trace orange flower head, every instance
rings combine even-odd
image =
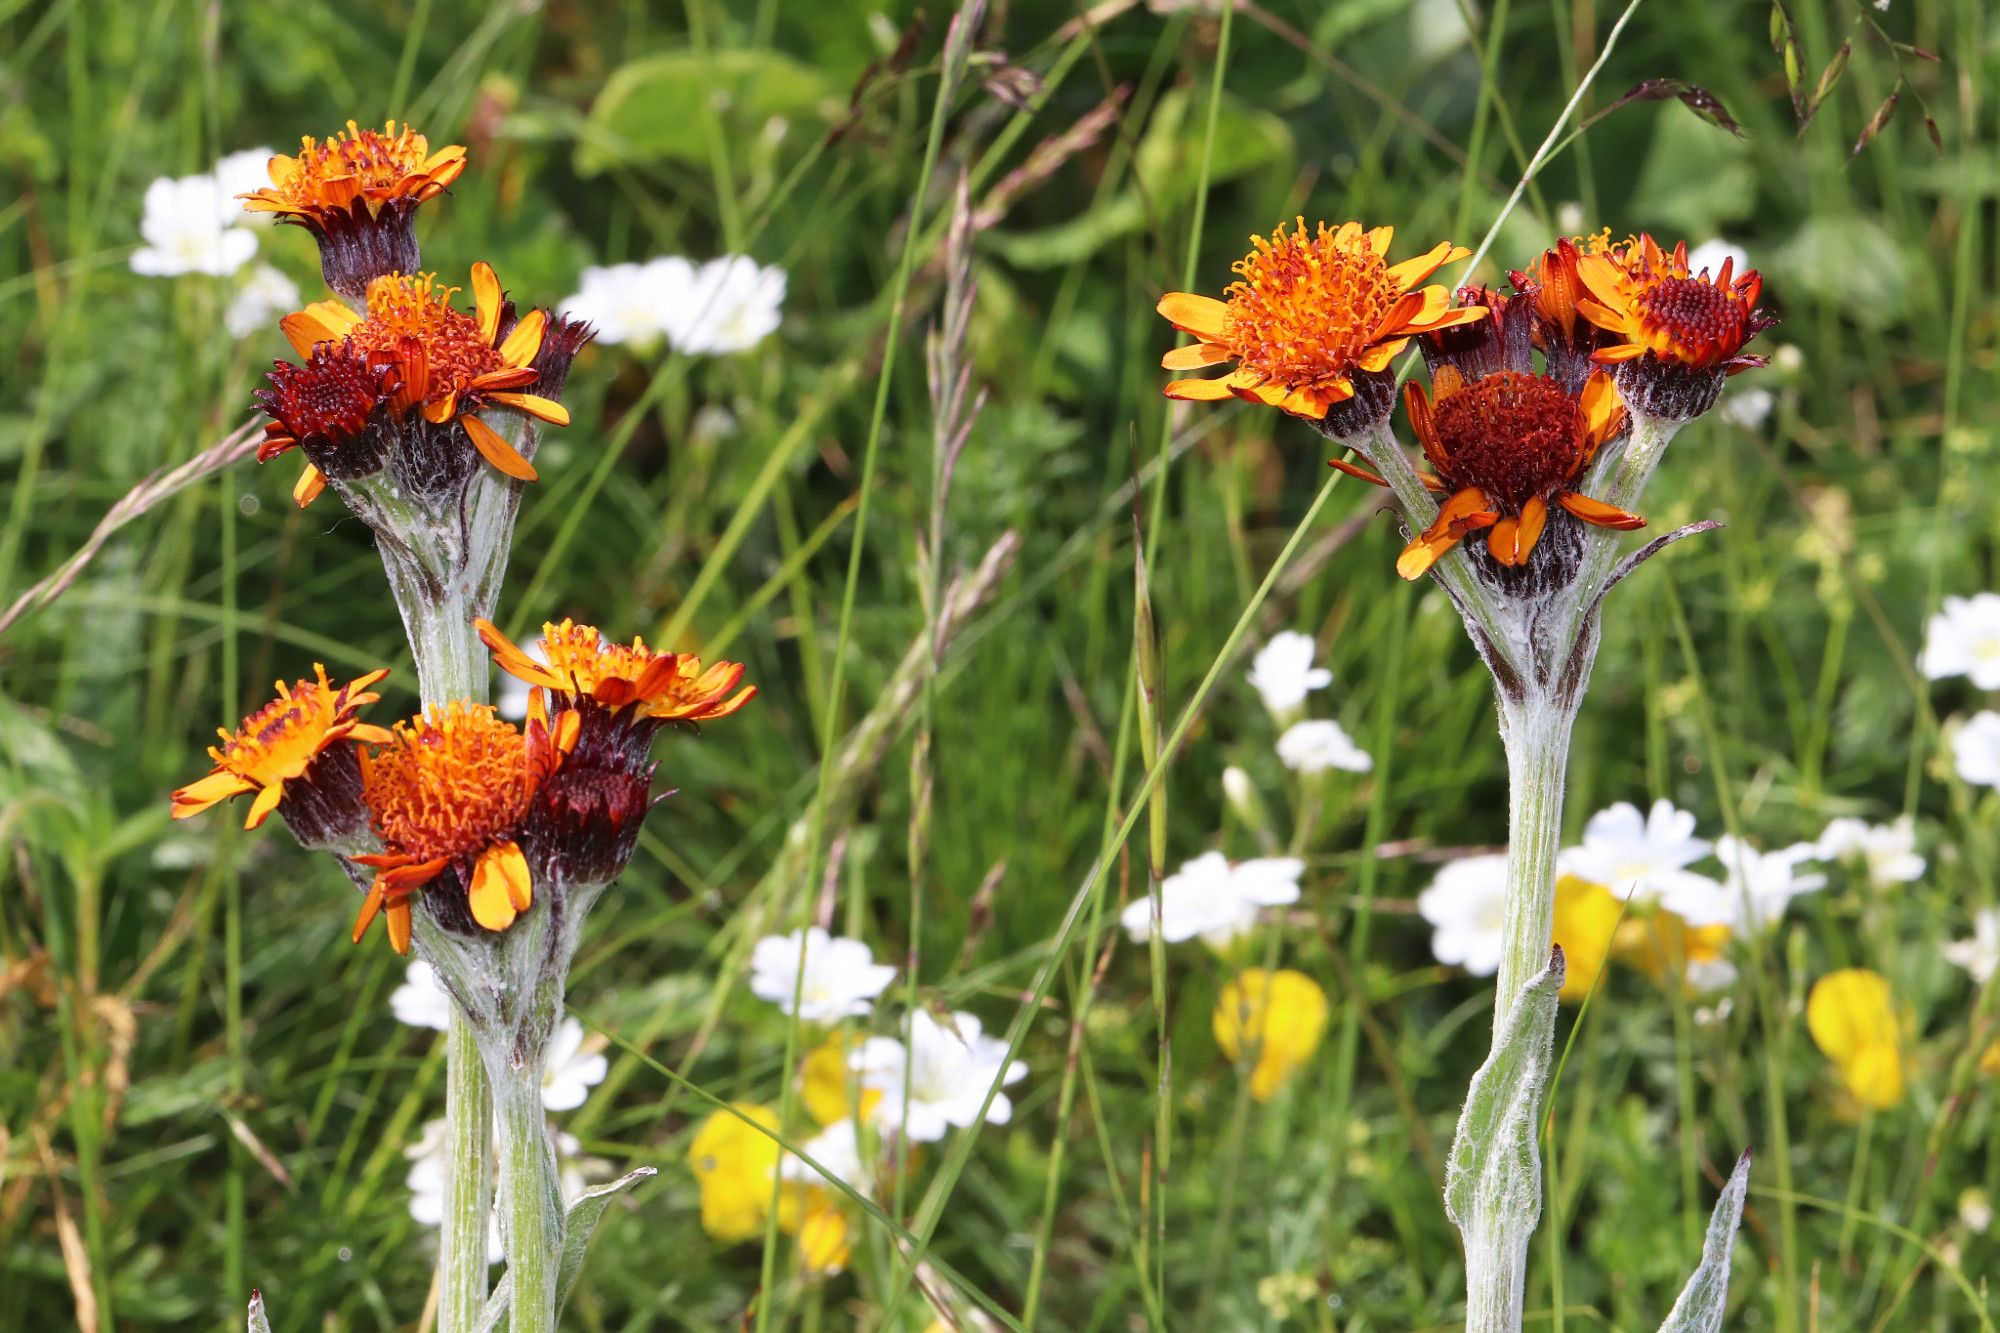
[[[1159,303],[1159,313],[1199,342],[1169,352],[1161,362],[1167,369],[1184,370],[1234,362],[1234,369],[1220,378],[1175,380],[1166,387],[1166,396],[1201,402],[1238,396],[1314,420],[1324,420],[1330,408],[1356,397],[1356,377],[1381,376],[1414,335],[1477,320],[1485,314],[1483,307],[1452,309],[1444,286],[1417,287],[1443,265],[1470,253],[1443,242],[1422,256],[1391,266],[1384,261],[1394,231],[1386,226],[1365,231],[1355,221],[1309,233],[1301,216],[1290,233],[1281,223],[1269,238],[1253,237],[1254,252],[1233,266],[1239,277],[1220,300],[1184,293],[1170,293]]]
[[[544,311],[530,311],[501,336],[505,300],[495,271],[482,261],[472,268],[475,309],[469,316],[452,306],[458,288],[439,285],[432,274],[391,273],[368,282],[365,316],[339,301],[319,301],[281,320],[281,327],[302,358],[328,343],[371,366],[394,366],[398,381],[391,405],[400,414],[420,408],[424,420],[441,427],[456,422],[482,457],[505,475],[526,481],[537,479],[534,467],[474,410],[495,403],[558,426],[570,423],[566,408],[549,398],[519,391],[540,377],[536,365],[548,319]]]
[[[1405,400],[1412,426],[1437,474],[1424,480],[1435,492],[1448,494],[1436,521],[1405,548],[1397,566],[1404,579],[1416,579],[1465,535],[1489,529],[1487,547],[1494,560],[1507,568],[1525,565],[1545,531],[1551,502],[1586,523],[1621,529],[1640,527],[1645,520],[1577,493],[1571,488],[1602,446],[1622,428],[1624,411],[1609,375],[1599,372],[1574,396],[1551,377],[1503,370],[1467,383],[1455,368],[1444,366],[1434,378],[1435,405],[1417,384],[1406,385]]]
[[[387,730],[358,721],[358,709],[379,699],[369,688],[388,675],[387,669],[376,670],[338,687],[328,677],[322,664],[314,664],[315,679],[276,683],[278,697],[246,718],[236,731],[218,730],[222,745],[208,748],[215,766],[209,775],[172,793],[172,818],[185,819],[231,797],[257,792],[243,827],[258,828],[289,794],[304,801],[309,786],[341,776],[329,769],[353,766],[357,742],[382,743],[390,738]]]
[[[559,624],[545,624],[540,642],[543,662],[526,654],[489,621],[477,620],[476,628],[502,670],[531,685],[555,692],[559,701],[589,698],[612,710],[631,705],[638,716],[665,721],[706,721],[728,716],[746,705],[757,693],[754,685],[733,693],[745,672],[744,664],[722,661],[705,670],[699,657],[650,649],[638,636],[628,646],[606,640],[598,629],[566,619]]]
[[[370,278],[389,272],[414,270],[419,259],[414,234],[414,210],[454,182],[466,165],[466,149],[455,144],[432,152],[427,137],[391,120],[383,131],[361,129],[350,119],[346,131],[321,142],[306,136],[298,156],[276,155],[268,163],[271,186],[242,195],[247,211],[268,213],[308,228],[320,244],[323,270],[330,286],[349,299],[360,299]]]
[[[309,460],[293,494],[301,507],[311,502],[328,480],[354,480],[377,473],[386,461],[390,436],[379,427],[379,411],[394,398],[401,376],[394,360],[385,353],[365,354],[324,343],[314,348],[303,366],[277,361],[267,376],[272,387],[254,394],[270,418],[256,456],[263,463],[297,447]]]
[[[345,130],[322,142],[309,136],[302,138],[299,156],[275,155],[268,166],[272,185],[241,196],[248,211],[276,213],[284,217],[323,219],[334,211],[345,212],[357,204],[373,214],[398,201],[421,203],[435,196],[455,181],[466,165],[466,149],[456,144],[431,152],[427,137],[391,120],[383,131],[361,129],[350,119]]]
[[[455,702],[395,727],[392,737],[363,763],[364,798],[385,853],[354,858],[379,870],[352,931],[357,942],[377,913],[387,910],[391,943],[400,954],[408,951],[411,895],[451,868],[466,886],[472,919],[489,931],[505,930],[532,902],[531,875],[516,837],[534,793],[534,779],[524,735],[487,706]]]
[[[1596,351],[1594,360],[1608,365],[1651,354],[1661,361],[1696,370],[1724,367],[1732,372],[1763,362],[1754,358],[1737,358],[1744,344],[1771,321],[1756,308],[1762,288],[1762,276],[1753,269],[1734,276],[1732,260],[1726,260],[1718,274],[1690,274],[1684,242],[1664,253],[1648,234],[1615,253],[1586,255],[1577,260],[1577,275],[1586,293],[1576,301],[1577,313],[1620,341]]]

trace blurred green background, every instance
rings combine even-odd
[[[749,941],[822,887],[771,869],[790,823],[810,816],[876,385],[893,365],[834,735],[860,720],[921,628],[934,447],[921,350],[940,295],[936,221],[962,171],[979,215],[972,377],[990,392],[948,495],[942,558],[960,567],[1014,532],[1014,567],[957,641],[934,698],[934,800],[922,873],[909,864],[909,714],[831,814],[842,922],[998,1030],[1050,960],[1064,912],[1143,771],[1131,735],[1131,475],[1168,447],[1151,584],[1172,720],[1324,479],[1324,444],[1301,424],[1238,404],[1166,420],[1157,297],[1184,284],[1218,294],[1248,237],[1296,214],[1398,227],[1397,259],[1445,237],[1476,245],[1621,15],[1626,25],[1580,110],[1588,117],[1646,78],[1708,89],[1744,129],[1737,138],[1670,99],[1618,108],[1552,158],[1498,230],[1488,282],[1576,225],[1743,246],[1780,314],[1770,415],[1750,427],[1711,415],[1680,436],[1648,501],[1655,525],[1724,518],[1618,591],[1576,746],[1570,827],[1611,801],[1664,797],[1771,846],[1814,837],[1830,816],[1915,814],[1931,870],[1896,895],[1837,880],[1745,956],[1730,1016],[1706,1027],[1635,973],[1615,974],[1576,1030],[1553,1110],[1552,1185],[1528,1300],[1533,1327],[1653,1329],[1691,1265],[1717,1182],[1744,1145],[1760,1153],[1731,1327],[1965,1330],[2000,1306],[1947,1277],[2000,1272],[2000,1235],[1962,1220],[1964,1190],[2000,1195],[2000,1083],[1970,1071],[1996,1020],[1937,949],[1996,897],[2000,797],[1951,782],[1938,721],[1981,706],[1963,680],[1932,687],[1910,668],[1929,610],[1996,579],[1994,28],[1983,0],[1793,3],[1807,95],[1843,41],[1853,57],[1802,134],[1763,3],[1375,0],[1260,5],[995,3],[929,179],[920,178],[948,12],[841,3],[0,3],[0,602],[58,568],[128,489],[237,426],[281,338],[224,331],[229,280],[131,273],[145,186],[236,151],[395,116],[472,152],[467,174],[422,216],[425,263],[454,279],[484,257],[523,300],[560,301],[590,263],[746,252],[789,277],[780,332],[730,358],[587,350],[525,502],[500,621],[517,632],[565,615],[747,661],[758,702],[668,754],[673,799],[593,923],[570,994],[585,1019],[719,1096],[776,1101],[784,1024],[740,986]],[[284,675],[395,665],[384,710],[414,709],[413,676],[368,531],[327,498],[302,514],[287,499],[294,468],[243,463],[176,495],[114,535],[69,591],[0,637],[0,1328],[238,1326],[248,1287],[267,1292],[279,1328],[416,1328],[426,1300],[431,1240],[408,1216],[402,1151],[442,1103],[442,1050],[387,1013],[398,960],[345,942],[350,891],[334,866],[220,815],[169,828],[166,791],[205,770],[202,747]],[[1436,1173],[1468,1077],[1484,1054],[1491,985],[1436,966],[1410,905],[1439,851],[1505,840],[1504,774],[1484,676],[1440,596],[1394,579],[1396,535],[1358,484],[1341,484],[1254,628],[1315,633],[1337,683],[1314,700],[1378,757],[1372,778],[1332,784],[1309,838],[1306,901],[1271,947],[1333,998],[1329,1040],[1276,1102],[1246,1106],[1207,1026],[1224,967],[1189,945],[1170,955],[1172,1160],[1159,1239],[1142,1192],[1159,1088],[1147,954],[1088,917],[1107,964],[1076,939],[1029,1034],[1012,1123],[984,1131],[941,1216],[934,1250],[1012,1313],[1034,1284],[1045,1330],[1450,1327],[1461,1277]],[[614,1042],[612,1079],[562,1124],[597,1158],[664,1169],[602,1232],[569,1322],[589,1329],[737,1328],[757,1286],[758,1252],[705,1237],[681,1154],[703,1105]],[[1910,1096],[1861,1125],[1841,1114],[1800,1012],[1811,979],[1843,964],[1882,970],[1915,1013]],[[1169,772],[1171,865],[1214,845],[1248,856],[1258,839],[1222,812],[1220,770],[1241,763],[1282,812],[1287,780],[1239,660],[1229,666]],[[876,1236],[845,1277],[771,1292],[771,1327],[919,1329],[928,1313],[874,1304],[891,1252]],[[259,257],[322,294],[307,236],[262,231]],[[900,338],[885,344],[912,206],[924,217]],[[1105,883],[1104,910],[1145,888],[1142,836]],[[1895,115],[1855,157],[1863,127],[1899,86]]]

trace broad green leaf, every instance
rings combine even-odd
[[[620,165],[668,160],[707,161],[709,134],[728,131],[729,126],[761,128],[770,118],[803,113],[828,95],[821,73],[780,53],[766,50],[732,50],[703,54],[690,51],[670,52],[633,61],[611,75],[588,115],[576,159],[578,172],[586,177]]]
[[[1536,1129],[1542,1094],[1550,1072],[1558,996],[1567,970],[1560,948],[1553,950],[1549,966],[1523,989],[1492,1051],[1471,1082],[1448,1160],[1445,1200],[1448,1216],[1463,1232],[1476,1219],[1503,1218],[1510,1229],[1532,1230],[1541,1210],[1541,1174]]]

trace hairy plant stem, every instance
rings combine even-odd
[[[542,1043],[536,1043],[531,1058],[509,1068],[505,1076],[495,1078],[501,1152],[500,1204],[511,1285],[510,1326],[514,1333],[552,1333],[556,1325],[558,1266],[563,1240],[562,1202],[557,1179],[557,1166],[541,1095],[543,1078]]]
[[[457,524],[437,522],[376,478],[343,489],[343,498],[375,528],[387,578],[401,614],[415,664],[421,701],[426,711],[455,701],[484,702],[489,694],[488,656],[471,623],[491,612],[504,572],[519,486],[483,474],[473,478]],[[440,1225],[438,1333],[474,1333],[488,1294],[487,1240],[493,1203],[493,1096],[473,1028],[459,1005],[453,1004],[446,1033],[446,1100],[444,1159],[444,1213]]]
[[[1498,711],[1509,771],[1509,832],[1503,949],[1497,980],[1494,1027],[1496,1039],[1526,985],[1548,967],[1552,937],[1556,858],[1559,848],[1569,743],[1576,708],[1543,697],[1537,689],[1524,699],[1499,698]]]

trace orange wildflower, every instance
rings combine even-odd
[[[1763,279],[1755,269],[1734,276],[1732,260],[1725,260],[1719,273],[1689,274],[1685,242],[1663,252],[1650,236],[1642,233],[1634,243],[1617,252],[1582,255],[1574,267],[1585,294],[1573,298],[1576,313],[1618,340],[1593,354],[1599,364],[1615,364],[1651,354],[1662,362],[1697,370],[1720,367],[1730,374],[1763,363],[1762,358],[1738,356],[1745,343],[1771,322],[1757,307]]]
[[[1365,231],[1354,221],[1308,234],[1301,216],[1292,232],[1277,226],[1269,239],[1253,237],[1254,252],[1233,266],[1239,277],[1220,300],[1187,293],[1168,293],[1158,304],[1159,313],[1199,342],[1166,353],[1162,366],[1182,371],[1235,362],[1233,370],[1218,378],[1174,380],[1164,390],[1168,397],[1201,402],[1240,397],[1314,420],[1324,419],[1330,408],[1355,396],[1355,376],[1382,374],[1414,335],[1479,320],[1484,307],[1452,309],[1444,286],[1418,287],[1443,265],[1468,256],[1466,249],[1442,242],[1421,256],[1391,266],[1384,261],[1394,230],[1384,226]]]
[[[243,825],[247,830],[260,826],[285,797],[288,784],[297,784],[326,756],[339,763],[352,760],[359,741],[378,745],[390,739],[387,730],[357,720],[358,709],[379,699],[369,688],[388,675],[387,668],[371,672],[337,687],[316,662],[315,679],[276,684],[279,697],[244,719],[236,732],[218,729],[222,744],[208,748],[215,765],[210,774],[172,793],[172,819],[186,819],[234,796],[257,792]]]
[[[664,721],[706,721],[728,716],[746,705],[758,692],[754,685],[736,691],[746,667],[725,660],[705,669],[699,657],[651,649],[637,636],[629,646],[607,641],[595,627],[565,620],[559,624],[545,624],[540,642],[546,664],[526,654],[489,621],[481,619],[474,624],[502,670],[522,681],[573,698],[589,698],[611,709],[632,705],[639,716]]]
[[[531,464],[475,412],[488,403],[511,408],[554,425],[568,425],[569,411],[553,399],[520,391],[538,380],[535,364],[548,320],[544,311],[531,311],[500,337],[504,300],[497,274],[482,261],[472,268],[475,313],[463,314],[450,303],[458,288],[438,287],[432,275],[388,274],[368,283],[365,316],[339,301],[318,301],[280,321],[283,331],[303,358],[326,344],[371,367],[394,366],[397,383],[389,403],[397,414],[420,410],[424,420],[439,427],[456,422],[482,457],[503,474],[529,482],[538,476]],[[307,504],[324,483],[315,466],[294,493]]]
[[[385,852],[353,859],[378,871],[354,925],[353,938],[358,942],[377,914],[386,914],[390,941],[398,953],[408,952],[411,928],[410,898],[449,869],[464,884],[472,919],[489,931],[505,930],[532,902],[532,876],[517,834],[535,790],[525,737],[488,706],[456,702],[397,726],[378,751],[363,758],[363,794]]]
[[[1569,394],[1552,378],[1503,370],[1468,383],[1454,366],[1442,365],[1434,376],[1435,404],[1416,383],[1404,388],[1410,423],[1437,475],[1418,474],[1428,490],[1448,494],[1434,523],[1405,547],[1396,567],[1405,580],[1420,577],[1455,544],[1472,533],[1489,529],[1487,548],[1497,563],[1516,568],[1527,563],[1546,528],[1551,501],[1582,522],[1615,529],[1643,527],[1644,519],[1575,491],[1572,486],[1602,446],[1622,429],[1625,412],[1608,374],[1594,374],[1578,396]],[[1332,465],[1375,484],[1384,484],[1376,474],[1338,460]]]

